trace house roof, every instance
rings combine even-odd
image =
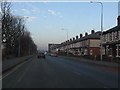
[[[112,32],[120,30],[120,26],[116,26],[108,30],[103,32],[103,34],[111,33]]]
[[[102,32],[99,31],[93,34],[90,34],[86,36],[82,37],[71,42],[70,41],[70,45],[71,43],[75,43],[81,41],[89,39],[100,39],[100,33]]]
[[[93,34],[90,34],[86,36],[82,37],[78,39],[73,40],[68,42],[68,46],[69,45],[73,43],[76,43],[84,40],[91,39],[100,39],[100,35],[102,33],[99,31]],[[60,43],[62,44],[57,47],[59,47],[67,45],[67,43]]]

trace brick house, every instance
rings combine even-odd
[[[119,15],[117,21],[118,19],[118,25],[104,32],[103,33],[102,39],[103,49],[103,55],[104,55],[109,58],[113,59],[116,58],[120,58],[120,17]]]
[[[61,45],[57,47],[59,51],[63,52],[67,52],[67,48],[70,55],[70,53],[77,56],[95,56],[100,55],[100,47],[99,49],[100,43],[100,32],[96,32],[93,30],[92,29],[91,34],[87,35],[89,34],[87,33],[86,32],[84,38],[82,34],[80,34],[80,39],[77,35],[75,39],[73,36],[73,38],[67,41],[61,43]],[[67,44],[68,41],[68,46]]]
[[[74,53],[78,55],[82,56],[80,55],[85,56],[93,56],[101,54],[100,53],[100,47],[99,49],[100,41],[100,32],[96,32],[96,34],[93,29],[91,32],[92,33],[88,35],[88,32],[87,34],[86,32],[84,37],[83,38],[81,33],[80,35],[80,38],[79,39],[75,38],[77,39],[72,43],[73,45],[71,46],[74,46],[70,49],[72,49],[77,53]]]

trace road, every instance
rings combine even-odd
[[[46,56],[46,59],[39,59],[35,56],[28,61],[21,65],[16,69],[15,70],[11,71],[3,78],[2,82],[3,88],[107,88],[105,89],[112,88],[117,88],[118,86],[118,73],[115,71],[117,70],[111,70],[111,68],[99,66],[84,63],[80,62],[76,62],[75,60],[71,60],[60,57],[56,57]]]

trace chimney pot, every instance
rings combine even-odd
[[[118,22],[118,26],[120,26],[120,16],[118,16],[117,20]]]
[[[76,36],[76,39],[78,39],[78,36]]]
[[[80,38],[82,38],[82,34],[80,34]]]
[[[86,36],[89,34],[86,32],[85,35]]]
[[[91,30],[91,34],[94,34],[96,32],[93,30]]]

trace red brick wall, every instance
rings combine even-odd
[[[89,53],[90,55],[90,50],[92,50],[92,54],[93,56],[98,55],[100,55],[100,48],[96,47],[90,47],[89,49]]]

